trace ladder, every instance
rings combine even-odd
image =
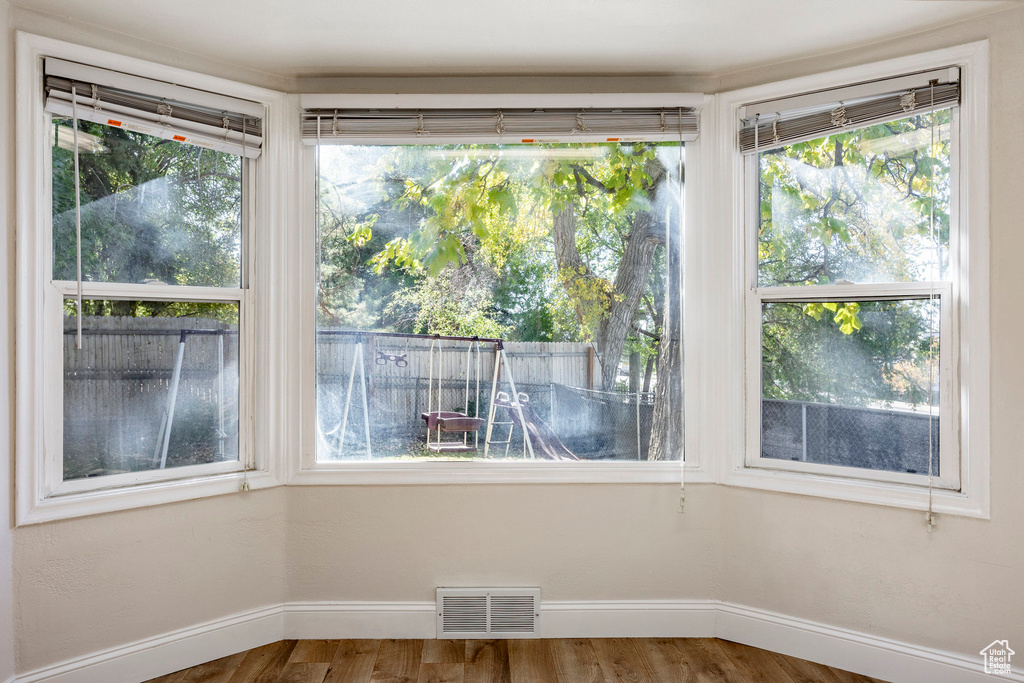
[[[517,391],[511,367],[506,356],[503,345],[500,341],[495,344],[495,358],[484,452],[484,458],[488,457],[491,446],[505,445],[505,457],[508,457],[514,426],[514,422],[495,422],[496,406],[495,397],[503,397],[502,400],[508,402],[508,409],[516,409],[524,435],[524,451],[528,452],[530,460],[535,458],[532,442],[523,414],[521,396],[526,397]],[[497,391],[501,364],[505,366],[513,400],[509,399],[507,394]],[[495,440],[494,429],[495,425],[508,426],[507,438],[503,440]]]

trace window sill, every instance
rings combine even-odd
[[[726,472],[720,482],[725,485],[809,496],[924,511],[928,510],[928,489],[921,486],[766,469],[745,467]],[[991,518],[987,501],[978,497],[972,498],[965,493],[935,488],[932,493],[934,513],[985,519]]]
[[[569,463],[542,461],[520,462],[403,462],[381,463],[366,462],[320,463],[292,474],[288,485],[433,485],[466,484],[582,484],[673,483],[678,485],[680,481],[680,466],[678,462],[649,463],[645,462],[603,462]],[[685,482],[690,483],[709,483],[714,480],[696,465],[686,467]]]
[[[262,489],[280,485],[279,481],[266,471],[250,471],[247,477],[240,471],[223,474],[191,477],[116,488],[99,489],[87,492],[52,496],[30,503],[18,511],[17,526],[23,526],[46,522],[171,503],[239,492],[243,481],[247,478],[250,490]]]

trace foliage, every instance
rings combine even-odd
[[[136,283],[156,281],[169,284],[237,287],[240,280],[241,158],[91,122],[79,122],[80,138],[91,144],[79,146],[83,278],[90,281]],[[55,121],[52,153],[54,273],[55,279],[76,279],[75,194],[70,122]]]
[[[548,145],[525,146],[463,145],[322,148],[320,162],[320,325],[345,326],[347,311],[362,305],[372,320],[368,329],[405,332],[478,334],[527,341],[590,340],[616,296],[613,285],[634,215],[650,208],[651,167],[660,163],[661,145]],[[570,268],[560,266],[553,250],[554,215],[570,206],[577,217],[576,244],[583,262]],[[637,311],[637,319],[647,330],[658,328],[646,308]],[[362,229],[363,246],[355,246],[348,237]],[[636,343],[650,347],[652,342],[646,337]]]
[[[931,398],[929,364],[937,361],[937,304],[917,301],[849,302],[799,302],[799,285],[942,280],[949,270],[950,116],[948,109],[933,116],[925,114],[783,147],[760,154],[760,226],[758,234],[758,281],[761,286],[793,286],[795,303],[764,304],[762,383],[764,397],[863,404],[898,401],[913,404]]]

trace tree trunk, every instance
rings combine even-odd
[[[682,387],[682,374],[683,368],[681,356],[682,333],[680,280],[681,274],[679,240],[667,240],[668,253],[666,260],[667,266],[665,304],[657,364],[657,382],[655,386],[655,400],[650,447],[648,453],[648,460],[679,460],[682,453],[683,418],[682,413],[683,392]]]
[[[642,390],[643,393],[648,393],[650,390],[651,383],[656,356],[652,356],[647,359],[644,375]]]
[[[594,279],[594,275],[580,255],[576,243],[576,217],[574,208],[571,204],[554,215],[553,232],[556,258],[562,283],[576,303],[576,312],[582,323],[593,309],[604,311],[595,333],[595,344],[601,366],[601,388],[607,391],[614,391],[616,377],[626,338],[630,330],[648,280],[656,251],[663,238],[662,233],[654,228],[660,223],[650,212],[639,211],[633,216],[629,233],[625,238],[625,246],[610,297],[599,288],[577,286],[584,283],[583,278]],[[653,205],[659,183],[667,171],[658,161],[652,161],[645,170],[651,179],[648,197]],[[580,296],[581,293],[589,294],[590,298]]]
[[[577,319],[584,327],[596,311],[603,311],[607,306],[606,287],[598,286],[592,281],[597,279],[580,254],[576,242],[576,215],[574,206],[570,203],[566,208],[554,214],[553,221],[553,236],[559,280],[574,303]]]
[[[641,357],[639,352],[634,351],[629,354],[629,384],[628,389],[629,393],[634,393],[638,392],[640,387],[641,365]]]
[[[632,227],[627,237],[627,243],[617,272],[613,290],[614,297],[607,315],[602,319],[595,336],[597,346],[601,354],[602,386],[605,391],[614,391],[615,381],[626,338],[634,320],[652,267],[658,241],[650,239],[651,228],[657,223],[652,215],[646,212],[638,212],[634,217]]]

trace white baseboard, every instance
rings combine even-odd
[[[975,683],[1001,681],[1024,683],[1024,671],[1017,669],[1008,677],[983,674],[981,657],[936,650],[749,607],[712,600],[643,601],[542,602],[539,624],[542,637],[717,637],[802,658],[897,683]],[[7,683],[135,683],[282,639],[393,638],[434,638],[436,625],[434,602],[294,602],[257,609],[106,650],[19,675]]]
[[[998,681],[1024,682],[1024,671],[1015,668],[1013,674],[1006,676],[984,674],[981,654],[972,656],[924,647],[731,603],[719,603],[716,618],[715,633],[716,637],[814,661],[894,683],[976,683]]]
[[[608,601],[586,602],[541,602],[541,615],[538,621],[541,637],[551,638],[594,637],[707,637],[715,632],[716,601],[707,600],[681,601]]]
[[[283,639],[284,612],[281,604],[248,611],[225,618],[181,629],[118,647],[108,649],[16,676],[16,683],[135,683]]]
[[[435,602],[291,602],[284,605],[284,639],[403,638],[423,639],[436,637]]]

